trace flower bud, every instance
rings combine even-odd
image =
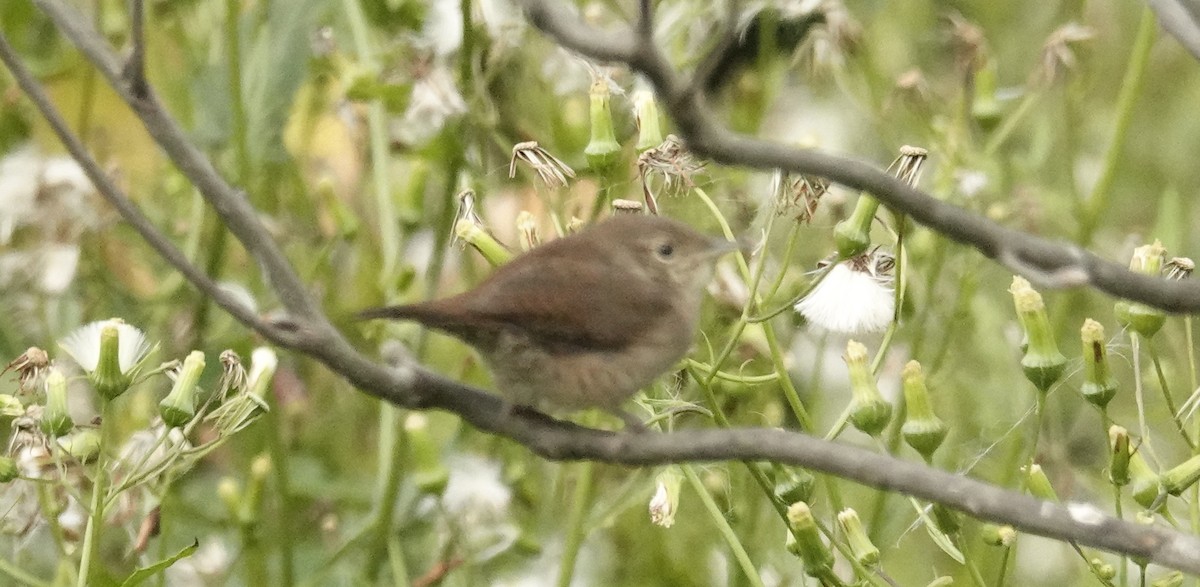
[[[1109,428],[1110,463],[1109,468],[1109,479],[1112,484],[1121,487],[1130,483],[1130,465],[1131,459],[1130,440],[1128,432],[1124,427],[1114,425]]]
[[[870,540],[863,528],[860,518],[855,510],[848,508],[838,514],[837,519],[850,547],[851,553],[860,564],[866,567],[872,567],[878,563],[880,558],[880,551]]]
[[[910,361],[904,368],[902,374],[903,390],[907,408],[906,420],[902,427],[902,433],[906,442],[928,461],[946,437],[947,429],[945,423],[934,414],[930,405],[925,379],[920,364],[916,361]]]
[[[844,359],[848,365],[853,398],[850,409],[850,421],[857,428],[865,433],[874,436],[887,427],[893,407],[880,395],[874,376],[871,374],[867,359],[867,348],[860,343],[852,340],[847,343],[847,350]]]
[[[675,517],[679,504],[679,496],[683,476],[677,466],[667,466],[657,476],[655,492],[649,503],[649,513],[653,524],[669,529],[674,523]]]
[[[1165,507],[1165,502],[1160,499],[1164,492],[1161,483],[1160,476],[1153,471],[1146,462],[1140,452],[1134,451],[1130,456],[1129,462],[1130,490],[1136,503],[1147,509],[1157,506],[1159,508]]]
[[[837,223],[834,230],[834,236],[839,258],[846,259],[859,255],[866,251],[870,245],[870,230],[879,205],[878,200],[863,193],[856,204],[855,208],[850,217]]]
[[[1108,581],[1116,577],[1117,573],[1113,565],[1105,562],[1101,559],[1096,557],[1089,560],[1089,564],[1098,578],[1104,581]]]
[[[1147,338],[1151,337],[1159,331],[1164,324],[1166,317],[1163,311],[1138,302],[1129,302],[1121,299],[1114,306],[1114,312],[1119,323]],[[1136,247],[1129,266],[1131,271],[1151,276],[1158,276],[1162,269],[1166,250],[1157,239],[1153,244]]]
[[[67,454],[80,462],[86,463],[91,462],[100,454],[100,431],[93,428],[86,428],[78,431],[68,436],[64,436],[57,439],[58,447]]]
[[[195,409],[197,385],[205,367],[205,354],[200,351],[193,351],[186,357],[170,392],[159,404],[160,414],[165,424],[171,427],[181,427],[188,423],[195,415]]]
[[[616,140],[613,126],[610,103],[610,93],[607,81],[598,77],[592,84],[589,92],[591,131],[590,140],[584,151],[585,157],[593,171],[603,171],[608,169],[618,160],[621,150],[621,146]]]
[[[449,471],[440,455],[440,450],[430,432],[427,417],[419,413],[409,413],[404,422],[404,426],[408,441],[408,448],[412,466],[414,483],[418,489],[425,493],[440,495],[447,485],[449,478]]]
[[[57,437],[67,434],[74,427],[74,423],[69,414],[67,404],[67,381],[61,371],[56,368],[51,368],[46,380],[46,404],[42,414],[41,427],[44,433],[51,437]]]
[[[802,501],[806,501],[812,496],[815,486],[815,477],[807,470],[798,468],[786,469],[780,467],[774,489],[775,498],[782,504],[789,504]]]
[[[1043,394],[1063,375],[1067,361],[1057,348],[1041,295],[1023,278],[1015,276],[1009,291],[1012,295],[1019,320],[1023,327],[1028,340],[1028,345],[1021,363],[1026,376]]]
[[[638,129],[638,138],[636,144],[636,151],[640,153],[657,146],[664,140],[660,125],[659,115],[655,98],[653,92],[646,90],[636,90],[632,96],[635,109],[635,119]]]
[[[1001,108],[996,96],[997,92],[997,68],[994,61],[989,60],[987,64],[981,67],[976,71],[974,79],[974,96],[971,111],[972,115],[983,130],[990,131],[995,128],[1001,118]]]
[[[796,502],[787,509],[787,517],[795,542],[789,545],[789,549],[803,560],[807,574],[814,577],[825,576],[832,572],[834,556],[822,539],[815,519],[808,505],[804,502]]]
[[[985,523],[980,528],[980,535],[983,542],[992,546],[1010,546],[1016,538],[1016,531],[1012,526],[1006,525],[1000,525],[989,523]]]
[[[1184,575],[1179,571],[1173,571],[1151,582],[1151,587],[1181,587],[1184,581]]]
[[[1089,318],[1085,322],[1081,329],[1082,355],[1084,359],[1084,381],[1081,385],[1080,390],[1085,399],[1103,410],[1116,393],[1118,384],[1116,378],[1111,374],[1107,358],[1104,329],[1101,324]]]
[[[1029,493],[1033,496],[1046,501],[1060,501],[1048,478],[1039,464],[1033,463],[1027,467],[1023,468],[1027,479],[1026,486]]]
[[[119,329],[116,324],[107,324],[101,328],[100,339],[99,360],[95,369],[89,374],[89,378],[97,392],[105,399],[111,401],[126,391],[132,383],[132,376],[122,371],[120,356],[120,338]]]
[[[457,238],[465,242],[474,248],[494,267],[505,264],[512,258],[512,254],[481,225],[468,219],[459,219],[455,225],[455,233]]]
[[[1160,477],[1162,488],[1167,494],[1177,496],[1200,479],[1200,455],[1196,455],[1163,473]]]

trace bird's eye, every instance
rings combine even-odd
[[[660,257],[667,258],[671,257],[674,251],[674,247],[669,243],[663,243],[657,247],[657,252]]]

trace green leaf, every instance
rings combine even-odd
[[[943,552],[960,564],[965,564],[965,558],[961,551],[954,545],[952,540],[936,526],[935,522],[929,517],[924,508],[915,498],[909,498],[914,508],[919,516],[931,539]]]
[[[140,584],[158,573],[163,571],[173,565],[177,561],[192,555],[198,548],[199,544],[198,540],[194,540],[193,544],[184,548],[174,555],[153,564],[149,566],[137,569],[121,583],[121,587],[133,587]]]

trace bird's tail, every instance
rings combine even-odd
[[[455,310],[453,306],[442,304],[443,299],[418,303],[389,306],[367,309],[354,314],[357,320],[387,319],[394,320],[406,320],[419,323],[426,327],[443,331],[456,336],[469,339],[473,330],[470,323],[464,319],[461,312]]]

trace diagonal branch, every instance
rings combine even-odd
[[[287,322],[262,320],[231,299],[197,269],[156,229],[104,174],[63,121],[1,35],[0,57],[105,197],[169,263],[236,318],[281,346],[298,350],[318,360],[367,393],[400,406],[451,411],[481,430],[510,438],[546,458],[558,460],[592,460],[636,466],[680,462],[765,460],[807,467],[875,487],[939,502],[986,520],[1013,525],[1020,530],[1140,557],[1171,567],[1200,574],[1200,540],[1168,529],[1141,526],[1115,519],[1085,505],[1062,506],[951,473],[792,432],[761,429],[686,430],[667,434],[621,435],[584,428],[529,410],[506,416],[497,397],[438,376],[417,365],[404,363],[393,369],[377,364],[351,347],[318,310],[292,268],[257,219],[257,211],[217,173],[209,160],[194,147],[151,92],[138,96],[125,86],[117,60],[99,35],[77,13],[57,0],[35,0],[134,110],[152,136],[196,186],[264,270],[284,306],[292,313]],[[564,34],[574,48],[587,47],[611,59],[627,59],[646,71],[669,72],[669,66],[658,52],[647,53],[627,35],[599,35],[579,29]],[[823,174],[889,190],[898,187],[867,166],[809,152],[781,150],[770,155],[786,162],[819,163],[848,171]],[[744,145],[706,121],[706,111],[683,102],[671,106],[692,115],[684,131],[726,161],[738,161],[728,149]],[[680,96],[683,88],[672,75],[654,79],[667,96]],[[919,204],[925,196],[919,192],[890,192],[897,202],[908,196]],[[1151,291],[1152,281],[1139,285]],[[1192,293],[1181,289],[1175,295]]]
[[[1080,247],[1056,242],[1002,226],[959,207],[938,200],[866,162],[737,135],[716,122],[702,95],[690,91],[692,82],[682,79],[656,45],[638,42],[634,33],[595,32],[561,4],[547,0],[521,0],[531,23],[564,46],[594,60],[623,63],[650,79],[691,150],[720,163],[770,170],[779,169],[825,177],[850,188],[869,192],[892,208],[955,241],[969,245],[1041,285],[1063,287],[1088,285],[1117,297],[1140,301],[1173,312],[1200,312],[1200,282],[1167,281],[1129,272],[1124,266],[1102,259]]]

